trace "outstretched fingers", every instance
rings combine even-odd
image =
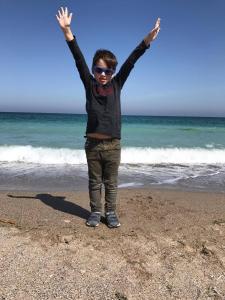
[[[65,11],[63,7],[60,7],[61,11],[59,9],[58,11],[59,17],[62,18],[69,16],[68,15],[68,10],[66,6]]]
[[[153,29],[160,30],[160,24],[161,20],[162,19],[158,18],[155,24],[155,28]]]
[[[73,14],[71,12],[69,15],[68,9],[67,7],[63,8],[64,7],[60,7],[60,9],[58,11],[58,15],[56,15],[56,17],[59,22],[62,28],[62,26],[67,26],[71,23],[72,17]]]
[[[65,14],[64,9],[65,8],[61,7],[63,17]]]
[[[58,10],[59,19],[60,18],[62,18],[62,15],[60,10]]]
[[[62,7],[61,7],[63,15],[63,16],[67,18],[70,17],[68,13],[68,9],[66,6],[65,9]],[[70,13],[70,15],[71,15],[71,14]]]
[[[158,18],[156,22],[156,26],[160,26],[161,18]]]
[[[160,30],[160,24],[161,20],[162,19],[158,18],[155,24],[155,28],[153,30],[156,35],[155,37],[156,37]]]
[[[69,18],[69,19],[71,23],[72,15],[74,14],[70,13]]]

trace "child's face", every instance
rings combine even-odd
[[[103,85],[107,84],[112,78],[113,72],[110,68],[108,68],[108,67],[103,59],[99,59],[94,67],[94,76],[97,82]],[[112,72],[110,72],[111,70]]]

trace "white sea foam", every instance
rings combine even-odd
[[[144,148],[132,147],[122,148],[121,163],[134,164],[183,164],[187,165],[194,164],[225,164],[225,149],[184,148],[152,148],[148,147]],[[84,150],[62,148],[58,149],[38,147],[33,147],[29,145],[25,146],[16,146],[0,146],[0,162],[21,162],[26,163],[49,164],[68,164],[72,165],[81,164],[86,164],[86,159]]]
[[[162,164],[160,163],[167,164],[225,164],[225,149],[215,149],[193,148],[124,148],[122,152],[122,163],[127,163],[140,164],[138,163],[147,164]]]
[[[25,146],[0,146],[0,162],[22,162],[26,163],[47,164],[82,164],[86,163],[85,154],[83,150],[75,150],[64,148],[57,149],[49,148],[37,147],[33,147],[29,145]]]
[[[119,188],[134,187],[138,186],[142,186],[143,184],[144,183],[133,182],[129,182],[127,183],[119,184],[118,187]]]

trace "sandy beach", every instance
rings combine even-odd
[[[16,191],[0,193],[0,300],[23,299],[106,299],[114,300],[159,299],[225,299],[225,193],[191,192],[159,189],[120,189],[118,197],[118,213],[122,226],[117,229],[109,229],[104,222],[104,217],[98,229],[85,226],[85,221],[89,213],[88,192],[58,192],[40,193]]]

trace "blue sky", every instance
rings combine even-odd
[[[149,50],[140,58],[123,88],[121,100],[123,114],[206,116],[225,116],[225,0],[160,0],[156,1],[146,0],[131,1],[123,0],[105,1],[101,0],[89,1],[82,0],[70,1],[57,1],[46,0],[32,1],[0,0],[0,34],[1,38],[0,55],[1,76],[0,99],[0,111],[79,113],[85,113],[85,93],[73,60],[55,16],[60,6],[67,7],[74,13],[71,27],[90,68],[94,52],[99,48],[109,49],[115,53],[119,62],[118,69],[130,53],[153,27],[157,18],[161,17],[161,31]]]

